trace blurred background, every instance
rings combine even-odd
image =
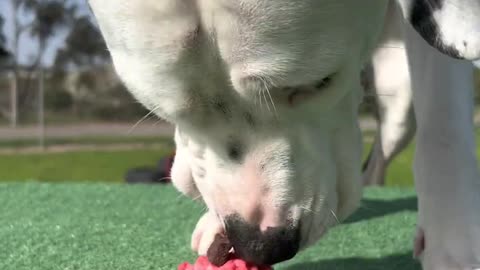
[[[153,169],[162,166],[161,159],[173,150],[171,138],[172,127],[153,117],[142,119],[148,112],[131,97],[117,77],[112,67],[108,52],[85,0],[46,1],[38,0],[0,0],[0,181],[36,180],[41,181],[104,181],[123,182],[129,169],[139,167],[150,167],[140,173],[153,173]]]
[[[0,0],[0,181],[22,181],[75,182],[81,181],[124,182],[130,177],[150,178],[164,181],[163,169],[169,164],[168,157],[173,153],[172,126],[152,116],[148,116],[146,111],[126,90],[114,72],[108,52],[85,0],[44,1],[40,0]],[[413,156],[412,144],[393,163],[387,173],[387,186],[412,186],[411,163]],[[376,127],[372,112],[375,108],[375,99],[367,94],[361,112],[361,125],[365,132],[365,144],[367,150],[372,143]],[[476,75],[476,101],[480,90],[480,76]]]

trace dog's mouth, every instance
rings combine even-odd
[[[236,238],[243,239],[249,238],[244,235],[230,235],[231,239],[229,238],[229,234],[223,232],[216,235],[213,242],[210,246],[207,252],[207,258],[214,266],[220,267],[226,264],[231,258],[239,258],[254,264],[258,264],[258,260],[252,259],[247,254],[243,254],[240,249],[236,251],[234,243]],[[316,224],[314,216],[309,218],[304,220],[298,224],[298,235],[299,241],[298,241],[295,249],[298,250],[294,254],[307,248],[325,235],[330,227],[327,223],[330,221],[326,220],[320,224]],[[285,257],[285,260],[291,259],[291,257]],[[253,240],[252,245],[253,245],[257,242]]]
[[[263,263],[260,264],[256,258],[257,254],[253,256],[245,254],[242,254],[241,250],[236,251],[233,244],[226,235],[221,234],[217,234],[215,237],[213,242],[207,252],[207,257],[210,263],[215,266],[220,267],[226,264],[230,259],[235,258],[239,258],[255,265],[262,266],[269,266],[292,258],[293,256],[284,257],[282,260],[270,261],[266,260],[262,260]],[[280,251],[278,252],[288,252],[285,254],[291,254],[295,255],[299,249],[298,245],[295,247],[290,247],[286,250]],[[292,248],[296,250],[293,254],[287,250],[292,249]]]

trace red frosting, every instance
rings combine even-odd
[[[206,256],[199,257],[194,265],[192,265],[187,262],[183,263],[178,266],[178,270],[273,270],[273,268],[269,266],[255,266],[240,259],[233,257],[225,264],[220,267],[215,266],[210,263]]]

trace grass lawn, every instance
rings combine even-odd
[[[51,139],[47,142],[46,146],[79,145],[91,145],[106,146],[116,144],[129,144],[134,143],[143,145],[142,149],[128,150],[78,151],[72,151],[60,153],[34,153],[0,154],[0,181],[22,181],[31,180],[51,182],[123,182],[126,171],[133,167],[156,166],[160,158],[172,152],[173,142],[170,138],[147,137],[101,137],[90,137],[55,139]],[[0,148],[22,147],[35,145],[36,141],[21,140],[4,142],[0,142]]]
[[[111,184],[42,184],[30,183],[0,183],[0,240],[0,270],[58,270],[63,269],[90,270],[94,269],[103,270],[174,270],[180,262],[194,260],[194,255],[189,248],[189,238],[196,222],[202,212],[202,207],[182,197],[170,186],[134,186]],[[334,229],[318,244],[302,253],[292,261],[277,266],[276,270],[345,270],[352,269],[371,270],[375,269],[404,270],[418,270],[418,265],[412,260],[411,241],[415,226],[416,199],[411,189],[368,189],[361,209],[351,219]]]
[[[145,137],[134,138],[102,137],[81,138],[61,139],[50,141],[50,145],[75,144],[81,145],[86,144],[102,145],[128,143],[140,143],[145,145],[144,149],[115,151],[83,151],[60,153],[12,154],[0,154],[0,181],[15,181],[34,180],[54,182],[74,181],[119,182],[123,181],[123,174],[130,168],[140,166],[155,166],[158,160],[173,149],[172,139]],[[387,172],[387,186],[402,187],[412,187],[413,183],[412,164],[414,153],[414,143],[404,150],[392,163]],[[20,146],[29,142],[20,141],[8,144],[0,142],[0,148],[8,146]],[[365,157],[372,145],[365,143]],[[480,145],[480,130],[477,130],[477,145]],[[477,147],[477,154],[480,155],[480,147]],[[157,145],[149,149],[149,145]]]
[[[102,145],[129,143],[139,143],[144,145],[143,149],[114,151],[79,151],[60,153],[5,154],[0,154],[0,181],[18,181],[33,180],[53,182],[91,181],[100,182],[121,182],[126,171],[130,168],[140,166],[155,166],[159,159],[173,149],[172,139],[148,137],[129,138],[119,137],[85,137],[83,138],[55,139],[47,141],[47,146],[78,145]],[[388,172],[388,186],[403,186],[407,187],[412,185],[411,161],[413,156],[413,147],[410,147],[394,161]],[[0,141],[0,147],[22,147],[34,145],[36,141],[16,140],[5,142]],[[371,146],[366,144],[366,150]]]
[[[168,153],[169,148],[154,149],[130,150],[120,151],[98,151],[72,152],[49,154],[36,154],[0,155],[0,181],[16,181],[35,180],[53,182],[82,182],[86,181],[103,182],[119,182],[123,181],[126,171],[132,167],[143,166],[156,166],[159,159]]]

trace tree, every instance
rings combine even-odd
[[[5,54],[6,51],[5,46],[6,41],[5,34],[3,30],[4,24],[4,18],[0,16],[0,50],[3,50]]]
[[[68,67],[72,65],[77,66],[86,66],[84,65],[92,66],[96,64],[106,62],[109,58],[109,54],[105,43],[97,27],[92,22],[88,16],[82,16],[72,21],[72,27],[65,41],[65,46],[57,52],[55,63],[56,66],[64,67]]]
[[[11,55],[10,54],[5,47],[4,37],[2,33],[0,32],[0,71],[4,66],[8,65],[5,63],[7,63]],[[0,19],[0,30],[2,29],[1,23],[2,25],[1,16]]]
[[[54,0],[56,1],[45,1],[36,0],[38,1],[27,0],[26,2],[32,2],[35,4],[30,4],[29,7],[35,15],[35,18],[30,25],[29,30],[31,37],[38,39],[38,52],[37,57],[32,66],[36,67],[41,64],[49,38],[53,36],[60,28],[68,26],[68,22],[71,17],[71,14],[75,13],[76,6],[68,7],[65,5],[65,1]]]
[[[0,16],[0,72],[4,71],[2,70],[9,67],[7,66],[10,64],[11,54],[7,51],[6,46],[6,40],[5,35],[3,29],[4,22],[4,18]],[[3,109],[5,108],[0,107],[0,117],[7,116],[9,115],[8,109]]]
[[[3,59],[8,57],[9,56],[9,52],[1,45],[0,46],[0,63],[3,63]]]
[[[19,41],[22,35],[26,33],[38,41],[38,48],[37,53],[27,70],[31,72],[26,81],[30,82],[33,75],[33,71],[37,69],[42,65],[42,61],[50,38],[55,34],[57,30],[67,25],[70,17],[68,14],[75,13],[76,5],[67,6],[66,2],[62,0],[11,0],[13,13],[12,15],[14,31],[13,38],[13,54],[15,58],[14,69],[14,79],[11,90],[11,122],[12,126],[16,126],[18,121],[18,108],[19,102],[28,98],[31,84],[29,83],[22,87],[19,87]],[[31,15],[32,20],[25,22],[25,14]]]

